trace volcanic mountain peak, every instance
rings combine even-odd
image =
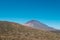
[[[36,20],[32,20],[30,21],[29,21],[25,24],[32,23],[39,23],[41,22]]]
[[[53,30],[57,30],[51,27],[49,27],[49,26],[44,24],[39,21],[35,20],[30,20],[32,21],[29,21],[25,24],[26,26],[31,27],[36,29],[47,30],[48,31],[49,29],[49,31]]]

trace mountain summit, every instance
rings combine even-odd
[[[35,20],[30,20],[32,21],[28,21],[25,25],[29,27],[31,27],[37,29],[49,31],[54,31],[57,30],[53,28],[48,26],[49,25],[44,24],[39,21]]]

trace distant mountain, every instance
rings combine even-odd
[[[49,31],[54,31],[57,30],[53,28],[48,26],[49,25],[44,24],[39,21],[35,20],[30,20],[32,21],[29,21],[24,25],[30,27],[37,29]]]
[[[29,29],[31,27],[27,27],[17,23],[5,21],[0,21],[0,40],[60,40],[60,32],[58,35],[58,33],[47,31],[49,32],[46,31],[34,29],[33,30]]]

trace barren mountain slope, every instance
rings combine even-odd
[[[4,21],[0,21],[0,40],[60,40],[60,34],[55,33],[51,32],[44,31],[40,30],[33,29],[29,29],[29,27],[24,26],[20,24],[11,22]]]

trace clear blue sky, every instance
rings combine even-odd
[[[17,22],[22,24],[23,23],[24,23],[29,20],[34,19],[41,21],[43,23],[55,28],[60,29],[60,0],[0,0],[0,20],[3,20]]]

